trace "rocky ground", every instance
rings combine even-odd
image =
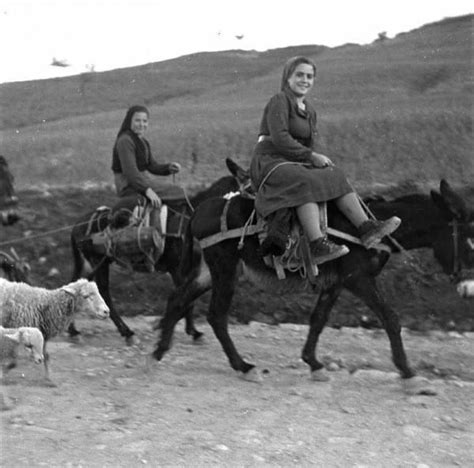
[[[9,373],[4,386],[11,400],[12,409],[1,413],[1,467],[10,468],[39,466],[56,467],[209,466],[291,466],[418,467],[471,466],[473,458],[474,428],[474,336],[473,303],[460,299],[428,251],[420,250],[408,257],[394,254],[378,280],[384,295],[401,316],[408,355],[421,376],[429,379],[436,396],[406,394],[391,362],[387,338],[365,306],[345,292],[339,300],[321,340],[320,353],[332,376],[330,383],[311,382],[307,367],[299,358],[307,329],[308,310],[314,299],[310,294],[276,296],[263,293],[242,278],[231,308],[231,333],[240,352],[259,367],[263,381],[259,383],[244,381],[231,370],[218,343],[204,319],[210,295],[203,296],[195,305],[199,328],[205,332],[205,344],[194,346],[179,323],[173,349],[147,372],[145,362],[157,338],[151,326],[163,311],[172,284],[168,276],[132,273],[114,266],[111,271],[112,293],[119,311],[141,340],[139,346],[127,347],[110,320],[98,321],[83,317],[77,322],[83,333],[83,344],[71,344],[64,335],[50,343],[52,376],[58,387],[52,388],[44,386],[41,367],[22,359],[18,368]],[[54,288],[69,281],[72,269],[69,241],[70,226],[84,213],[100,205],[113,203],[114,195],[109,189],[86,191],[25,192],[21,194],[23,218],[18,224],[0,232],[0,249],[12,247],[30,261],[33,284]],[[357,326],[368,323],[375,329],[367,330]]]
[[[243,355],[260,369],[263,380],[259,383],[245,381],[232,371],[218,343],[205,323],[198,324],[205,332],[205,342],[200,346],[194,345],[179,323],[173,347],[162,362],[146,367],[146,358],[155,343],[156,333],[151,330],[156,317],[137,316],[128,320],[142,342],[127,348],[109,320],[100,321],[83,317],[77,322],[83,333],[82,344],[71,344],[64,336],[50,343],[52,377],[58,387],[44,387],[41,368],[21,357],[19,367],[7,374],[5,387],[14,408],[1,413],[2,429],[1,466],[7,468],[32,467],[98,467],[171,466],[286,467],[290,466],[417,467],[471,466],[473,457],[474,425],[474,337],[472,333],[440,332],[421,333],[404,330],[403,335],[409,357],[421,376],[428,379],[435,396],[406,394],[390,360],[388,341],[383,332],[356,328],[326,329],[321,338],[320,355],[330,370],[331,382],[311,382],[307,367],[298,357],[308,329],[305,325],[284,324],[275,326],[252,322],[248,325],[232,325],[230,332]]]

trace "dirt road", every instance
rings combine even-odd
[[[205,344],[194,346],[179,323],[172,350],[145,374],[145,356],[153,347],[156,333],[152,331],[153,316],[127,319],[141,339],[141,344],[127,349],[110,321],[81,319],[77,322],[83,333],[83,344],[72,344],[63,336],[50,343],[52,376],[58,387],[50,388],[42,385],[42,368],[22,358],[19,367],[8,374],[5,388],[15,405],[12,410],[2,412],[2,467],[98,467],[173,466],[188,467],[205,466],[254,467],[277,466],[417,467],[472,466],[474,458],[474,333],[434,332],[427,334],[403,333],[408,355],[420,374],[430,379],[438,394],[434,396],[409,396],[403,393],[400,381],[390,361],[388,341],[383,332],[344,328],[324,330],[319,354],[332,370],[330,383],[311,382],[307,366],[298,358],[308,327],[290,324],[273,326],[256,323],[231,326],[231,333],[242,355],[258,365],[264,377],[260,384],[242,380],[231,370],[217,341],[206,324],[198,323],[205,332]]]

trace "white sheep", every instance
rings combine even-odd
[[[44,339],[41,331],[37,328],[31,327],[9,328],[4,328],[0,325],[0,357],[2,380],[4,373],[13,368],[16,367],[19,348],[22,344],[29,352],[36,364],[43,362],[43,358]],[[9,399],[3,389],[0,395],[0,410],[10,409]]]
[[[109,317],[109,308],[101,296],[95,283],[84,278],[53,290],[32,286],[25,283],[8,281],[0,278],[0,324],[8,328],[29,327],[37,327],[43,335],[44,339],[43,353],[46,379],[50,383],[48,366],[49,356],[46,350],[47,341],[53,338],[66,329],[76,313],[84,313],[102,318]]]

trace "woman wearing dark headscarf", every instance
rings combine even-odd
[[[400,218],[393,217],[385,221],[369,220],[367,215],[343,172],[326,156],[313,151],[316,128],[316,112],[306,97],[313,86],[316,73],[316,65],[307,57],[296,57],[289,60],[284,67],[280,92],[271,98],[264,110],[260,126],[258,142],[255,148],[250,170],[252,183],[257,193],[255,205],[258,213],[269,220],[269,231],[266,246],[268,253],[283,254],[285,247],[285,241],[280,234],[281,223],[274,221],[277,213],[288,212],[288,208],[295,208],[299,220],[310,242],[310,248],[314,261],[319,264],[343,256],[349,252],[347,246],[334,243],[324,236],[320,228],[320,223],[318,202],[333,200],[344,215],[359,229],[362,242],[368,249],[379,242],[381,238],[393,232],[400,224]]]
[[[149,113],[147,107],[136,105],[128,109],[117,136],[113,149],[112,168],[114,175],[116,190],[120,198],[145,196],[154,207],[160,207],[163,202],[182,200],[184,196],[182,189],[173,184],[162,181],[158,176],[165,176],[177,173],[180,169],[179,163],[158,163],[152,154],[149,143],[144,136],[148,127]]]

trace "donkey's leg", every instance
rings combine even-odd
[[[160,337],[155,350],[152,354],[154,359],[161,360],[164,354],[170,349],[175,326],[179,320],[192,310],[192,305],[194,301],[204,293],[210,289],[211,285],[211,281],[208,272],[203,276],[200,269],[197,274],[193,273],[185,282],[170,293],[167,303],[167,309],[163,317],[160,322]]]
[[[355,277],[355,276],[345,283],[348,290],[358,297],[363,300],[368,307],[375,312],[383,325],[389,338],[392,352],[392,359],[395,365],[398,369],[402,378],[407,379],[412,377],[416,374],[409,365],[407,359],[401,336],[401,327],[398,314],[388,305],[380,293],[377,286],[375,278],[367,276],[363,276]]]
[[[91,265],[98,264],[100,260],[95,258],[94,256],[83,256],[85,255],[78,246],[75,238],[73,233],[71,237],[71,242],[73,262],[73,270],[72,274],[71,281],[76,281],[81,278],[91,279],[88,270],[93,268]],[[69,336],[75,340],[80,341],[80,336],[81,332],[76,328],[76,326],[73,319],[68,326],[68,332]]]
[[[185,330],[186,334],[191,336],[194,341],[198,341],[203,335],[202,331],[197,330],[194,323],[194,317],[193,313],[194,305],[194,299],[192,300],[187,299],[187,300],[181,302],[188,305],[181,307],[186,307],[186,309],[183,313],[185,320]],[[170,272],[176,289],[180,288],[180,287],[183,282],[179,277],[175,270],[171,271]],[[196,293],[192,293],[192,295],[197,294],[196,298],[200,296],[204,292],[199,292],[199,288],[197,285]],[[162,326],[161,320],[160,322],[160,329]],[[210,285],[206,290],[210,289]],[[192,288],[194,286],[189,286]],[[183,289],[186,291],[186,288]]]
[[[86,278],[85,263],[85,259],[81,251],[78,246],[74,236],[74,231],[71,237],[71,243],[73,258],[73,272],[71,280],[73,282],[81,278]],[[75,326],[74,320],[72,320],[68,327],[68,333],[70,337],[78,341],[80,333]]]
[[[109,262],[105,262],[96,270],[95,279],[100,293],[110,310],[110,317],[120,333],[125,339],[127,345],[138,344],[138,339],[134,336],[134,332],[127,326],[118,313],[115,308],[110,294],[109,277]]]
[[[229,361],[232,368],[245,374],[252,370],[255,366],[244,361],[236,349],[228,332],[228,311],[235,291],[235,287],[237,279],[237,265],[239,260],[236,245],[230,244],[225,245],[220,244],[213,251],[206,255],[206,261],[210,269],[212,281],[212,295],[207,318]],[[230,255],[225,251],[226,247],[232,249]]]
[[[316,353],[316,348],[318,341],[320,335],[329,318],[330,312],[341,292],[342,286],[338,284],[322,290],[318,298],[310,317],[310,325],[307,339],[302,351],[302,360],[309,365],[314,380],[330,380],[325,375],[323,371],[323,364],[317,360]]]

